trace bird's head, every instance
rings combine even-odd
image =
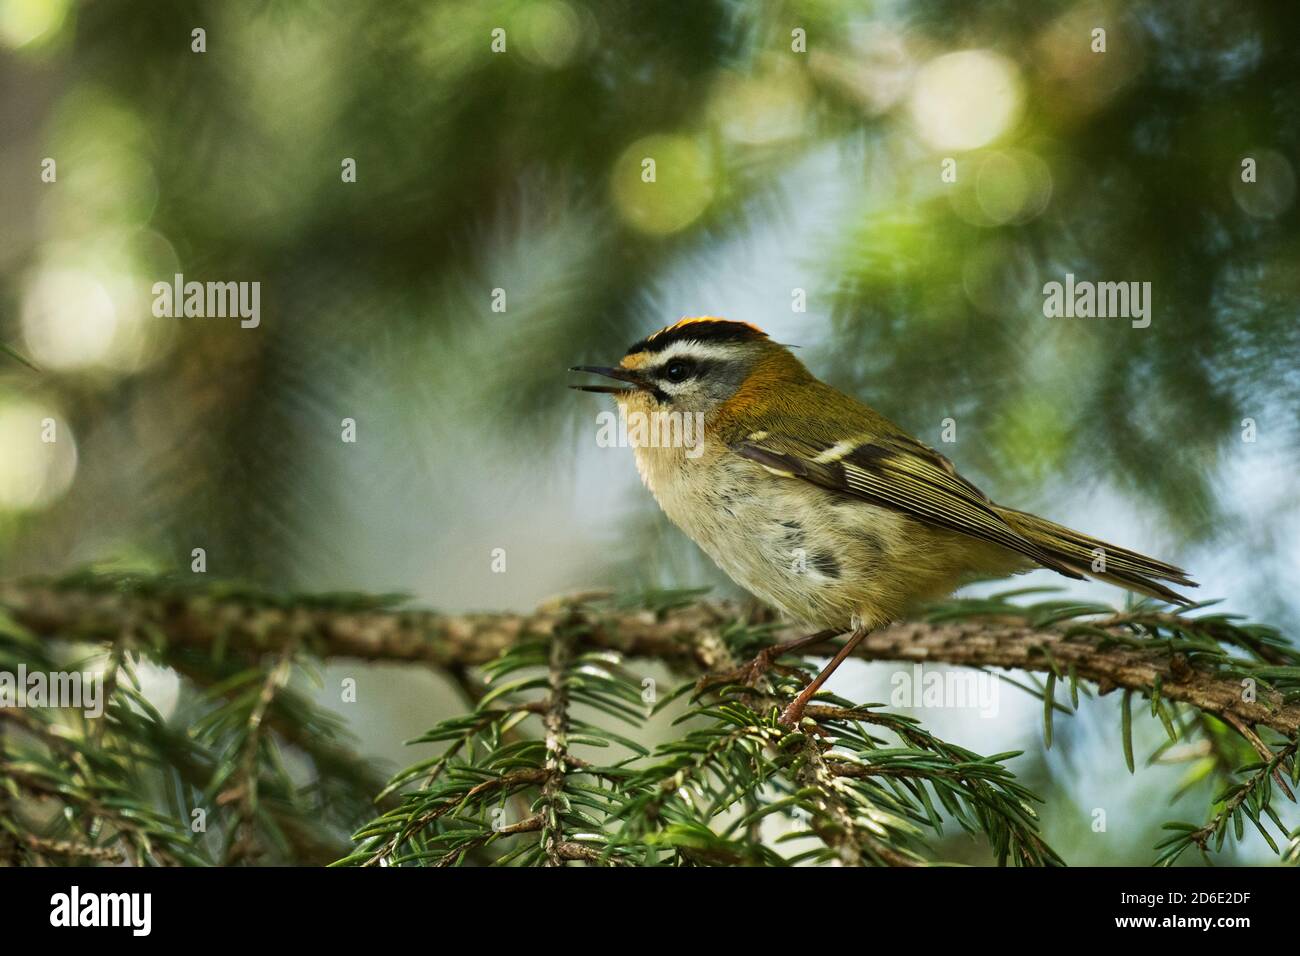
[[[689,317],[668,326],[633,344],[616,367],[579,366],[570,370],[599,374],[622,384],[614,385],[573,385],[574,389],[615,394],[630,410],[702,413],[707,418],[744,392],[759,392],[804,378],[808,373],[785,347],[769,339],[765,332],[750,324],[713,317]]]

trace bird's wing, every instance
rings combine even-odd
[[[732,450],[778,475],[806,481],[878,505],[895,509],[916,519],[1006,547],[1067,576],[1082,579],[1081,573],[1062,563],[1008,524],[982,492],[959,475],[949,460],[920,442],[902,434],[876,435],[819,446],[791,436],[758,431],[731,445]]]

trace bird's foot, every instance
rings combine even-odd
[[[770,670],[793,675],[796,670],[775,663],[780,657],[833,638],[840,632],[835,630],[826,630],[794,640],[765,647],[747,664],[726,671],[707,674],[700,678],[696,685],[696,696],[712,687],[729,684],[738,684],[753,688]]]
[[[810,684],[802,690],[784,710],[779,718],[779,723],[791,729],[799,727],[803,719],[805,709],[831,675],[869,633],[865,628],[857,628],[832,659]]]
[[[773,668],[775,658],[780,654],[772,654],[776,647],[762,649],[749,663],[725,671],[709,673],[702,676],[696,683],[696,696],[713,687],[729,685],[740,685],[753,688],[765,674]]]
[[[804,717],[804,712],[812,696],[806,690],[798,695],[782,712],[778,719],[778,723],[787,728],[793,730],[798,729]]]

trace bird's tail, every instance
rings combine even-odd
[[[1007,508],[997,507],[997,511],[1006,522],[1050,556],[1075,571],[1143,594],[1181,605],[1193,602],[1159,582],[1166,581],[1185,587],[1198,587],[1181,568],[1099,540],[1037,516]]]

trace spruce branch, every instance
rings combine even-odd
[[[240,793],[257,794],[257,845],[248,854],[279,862],[325,864],[347,851],[343,838],[374,808],[371,802],[383,779],[336,742],[344,727],[286,686],[278,689],[259,721],[260,747],[241,750],[239,735],[228,730],[245,723],[251,704],[245,685],[255,683],[253,697],[268,673],[260,661],[210,652],[201,659],[187,648],[174,648],[146,621],[98,638],[103,647],[91,657],[107,661],[100,677],[103,715],[95,718],[49,706],[0,707],[0,796],[7,808],[0,822],[9,855],[30,861],[101,862],[116,854],[135,864],[202,865],[222,856],[204,835],[200,818],[212,813],[223,823],[245,804],[229,799],[230,813],[215,801],[233,769],[243,768]],[[71,643],[40,639],[0,609],[0,670],[7,678],[24,665],[29,674],[84,670],[89,661],[80,659],[87,639],[70,633]],[[205,699],[184,685],[175,715],[165,719],[141,692],[134,665],[145,654],[214,694]],[[291,742],[298,740],[317,774],[307,785],[288,779],[267,734]],[[251,766],[240,754],[256,756]],[[77,855],[80,846],[95,852]]]
[[[576,743],[608,746],[616,742],[638,755],[646,752],[640,745],[574,717],[571,708],[579,702],[630,722],[640,714],[630,707],[639,690],[606,652],[578,652],[580,624],[565,627],[551,640],[527,640],[511,648],[484,668],[487,689],[470,715],[448,719],[412,742],[448,744],[440,757],[419,762],[396,775],[383,793],[401,796],[398,803],[355,834],[359,847],[340,865],[455,865],[467,862],[556,866],[575,860],[611,865],[623,862],[623,851],[610,843],[601,826],[627,774],[616,765],[597,766],[570,753]],[[505,808],[512,803],[529,807],[524,819],[509,821]]]
[[[0,784],[0,867],[18,866],[22,861],[20,846],[24,836],[18,829],[15,818],[16,804],[13,793],[6,787]],[[5,754],[8,749],[6,742],[7,729],[3,720],[0,720],[0,755]]]
[[[1231,825],[1237,842],[1243,837],[1247,820],[1254,826],[1275,853],[1282,854],[1279,844],[1269,832],[1262,817],[1267,817],[1278,829],[1281,839],[1289,845],[1300,830],[1289,830],[1272,807],[1270,782],[1288,759],[1295,760],[1297,745],[1294,741],[1275,753],[1271,752],[1258,763],[1241,767],[1237,773],[1246,775],[1244,779],[1232,782],[1215,798],[1216,808],[1204,825],[1176,822],[1167,823],[1163,829],[1174,831],[1174,835],[1157,845],[1157,865],[1172,866],[1187,849],[1195,845],[1208,862],[1212,842],[1216,851],[1222,848]],[[1289,862],[1296,862],[1291,855],[1284,857]]]
[[[408,609],[394,596],[292,595],[164,578],[82,575],[0,585],[0,612],[31,638],[98,641],[118,650],[140,646],[201,685],[219,687],[227,702],[206,719],[220,731],[206,744],[229,754],[232,727],[277,725],[277,738],[309,728],[314,718],[281,687],[263,662],[301,655],[413,662],[447,669],[474,702],[473,713],[438,724],[418,742],[445,744],[443,753],[399,772],[379,793],[380,816],[357,832],[345,865],[566,864],[716,865],[827,862],[903,866],[930,862],[925,832],[942,833],[951,822],[987,842],[998,862],[1047,866],[1061,862],[1037,831],[1036,796],[1017,782],[1004,764],[1013,754],[981,756],[933,737],[911,718],[822,694],[796,732],[777,723],[778,710],[810,676],[806,659],[776,649],[759,668],[735,665],[787,633],[769,619],[748,619],[734,606],[699,601],[699,593],[655,594],[628,604],[590,595],[544,606],[533,613],[452,615]],[[1292,799],[1300,709],[1300,655],[1274,630],[1196,608],[1177,614],[1141,606],[1126,612],[1058,601],[1016,602],[1025,592],[951,602],[867,637],[857,652],[864,659],[940,663],[1044,673],[1047,681],[1025,689],[1043,699],[1046,739],[1054,712],[1071,713],[1056,685],[1064,681],[1074,707],[1085,682],[1104,694],[1122,688],[1123,740],[1131,754],[1134,697],[1145,698],[1171,738],[1150,759],[1195,759],[1186,787],[1206,778],[1206,754],[1224,789],[1206,824],[1175,824],[1157,862],[1169,863],[1188,847],[1241,838],[1246,819],[1276,848],[1272,824],[1294,858],[1293,838],[1271,805],[1273,791]],[[653,752],[574,711],[584,708],[639,728],[646,717],[637,677],[622,662],[635,658],[660,660],[687,679],[659,708],[693,689],[700,697],[683,718],[698,726]],[[763,834],[773,815],[805,823],[782,838],[803,847],[783,857]],[[620,747],[632,756],[600,764],[576,756],[573,746]],[[271,837],[290,829],[302,810],[291,796],[281,802],[289,827],[267,826]],[[271,761],[256,786],[286,789]],[[75,833],[62,836],[70,845],[99,845]],[[248,733],[233,750],[246,767]],[[830,652],[831,640],[802,653]]]
[[[165,635],[173,644],[207,652],[217,645],[248,653],[273,651],[294,642],[322,658],[343,657],[392,662],[417,662],[448,668],[483,665],[523,639],[549,639],[578,612],[584,621],[583,645],[614,650],[627,657],[654,658],[693,672],[715,671],[724,662],[717,636],[742,615],[738,607],[697,601],[664,609],[554,605],[526,614],[450,614],[414,610],[353,595],[289,597],[249,591],[204,590],[165,579],[120,579],[85,575],[62,580],[0,584],[0,605],[31,631],[45,637],[71,636],[84,640],[144,627]],[[1097,684],[1102,693],[1121,687],[1147,695],[1158,685],[1163,697],[1245,725],[1269,727],[1290,738],[1300,732],[1300,653],[1271,629],[1237,624],[1227,616],[1137,612],[1120,615],[1105,607],[1049,603],[1026,607],[999,599],[952,602],[925,619],[903,622],[868,635],[855,654],[866,660],[905,661],[1068,673]],[[1252,693],[1243,693],[1243,681],[1251,682]]]
[[[239,746],[236,776],[217,796],[217,804],[235,803],[239,806],[234,832],[227,845],[225,861],[227,865],[256,857],[258,850],[255,829],[258,812],[258,786],[261,775],[260,754],[264,747],[263,726],[272,703],[279,691],[289,680],[294,648],[288,647],[280,655],[275,665],[266,676],[249,712],[242,734],[243,740]]]
[[[567,677],[573,651],[573,637],[570,631],[561,630],[550,643],[548,670],[549,692],[544,705],[543,718],[546,750],[544,779],[542,784],[540,805],[545,825],[543,840],[548,865],[559,866],[565,862],[559,850],[564,842],[562,815],[565,775],[567,770],[569,718],[568,712],[569,700]]]

